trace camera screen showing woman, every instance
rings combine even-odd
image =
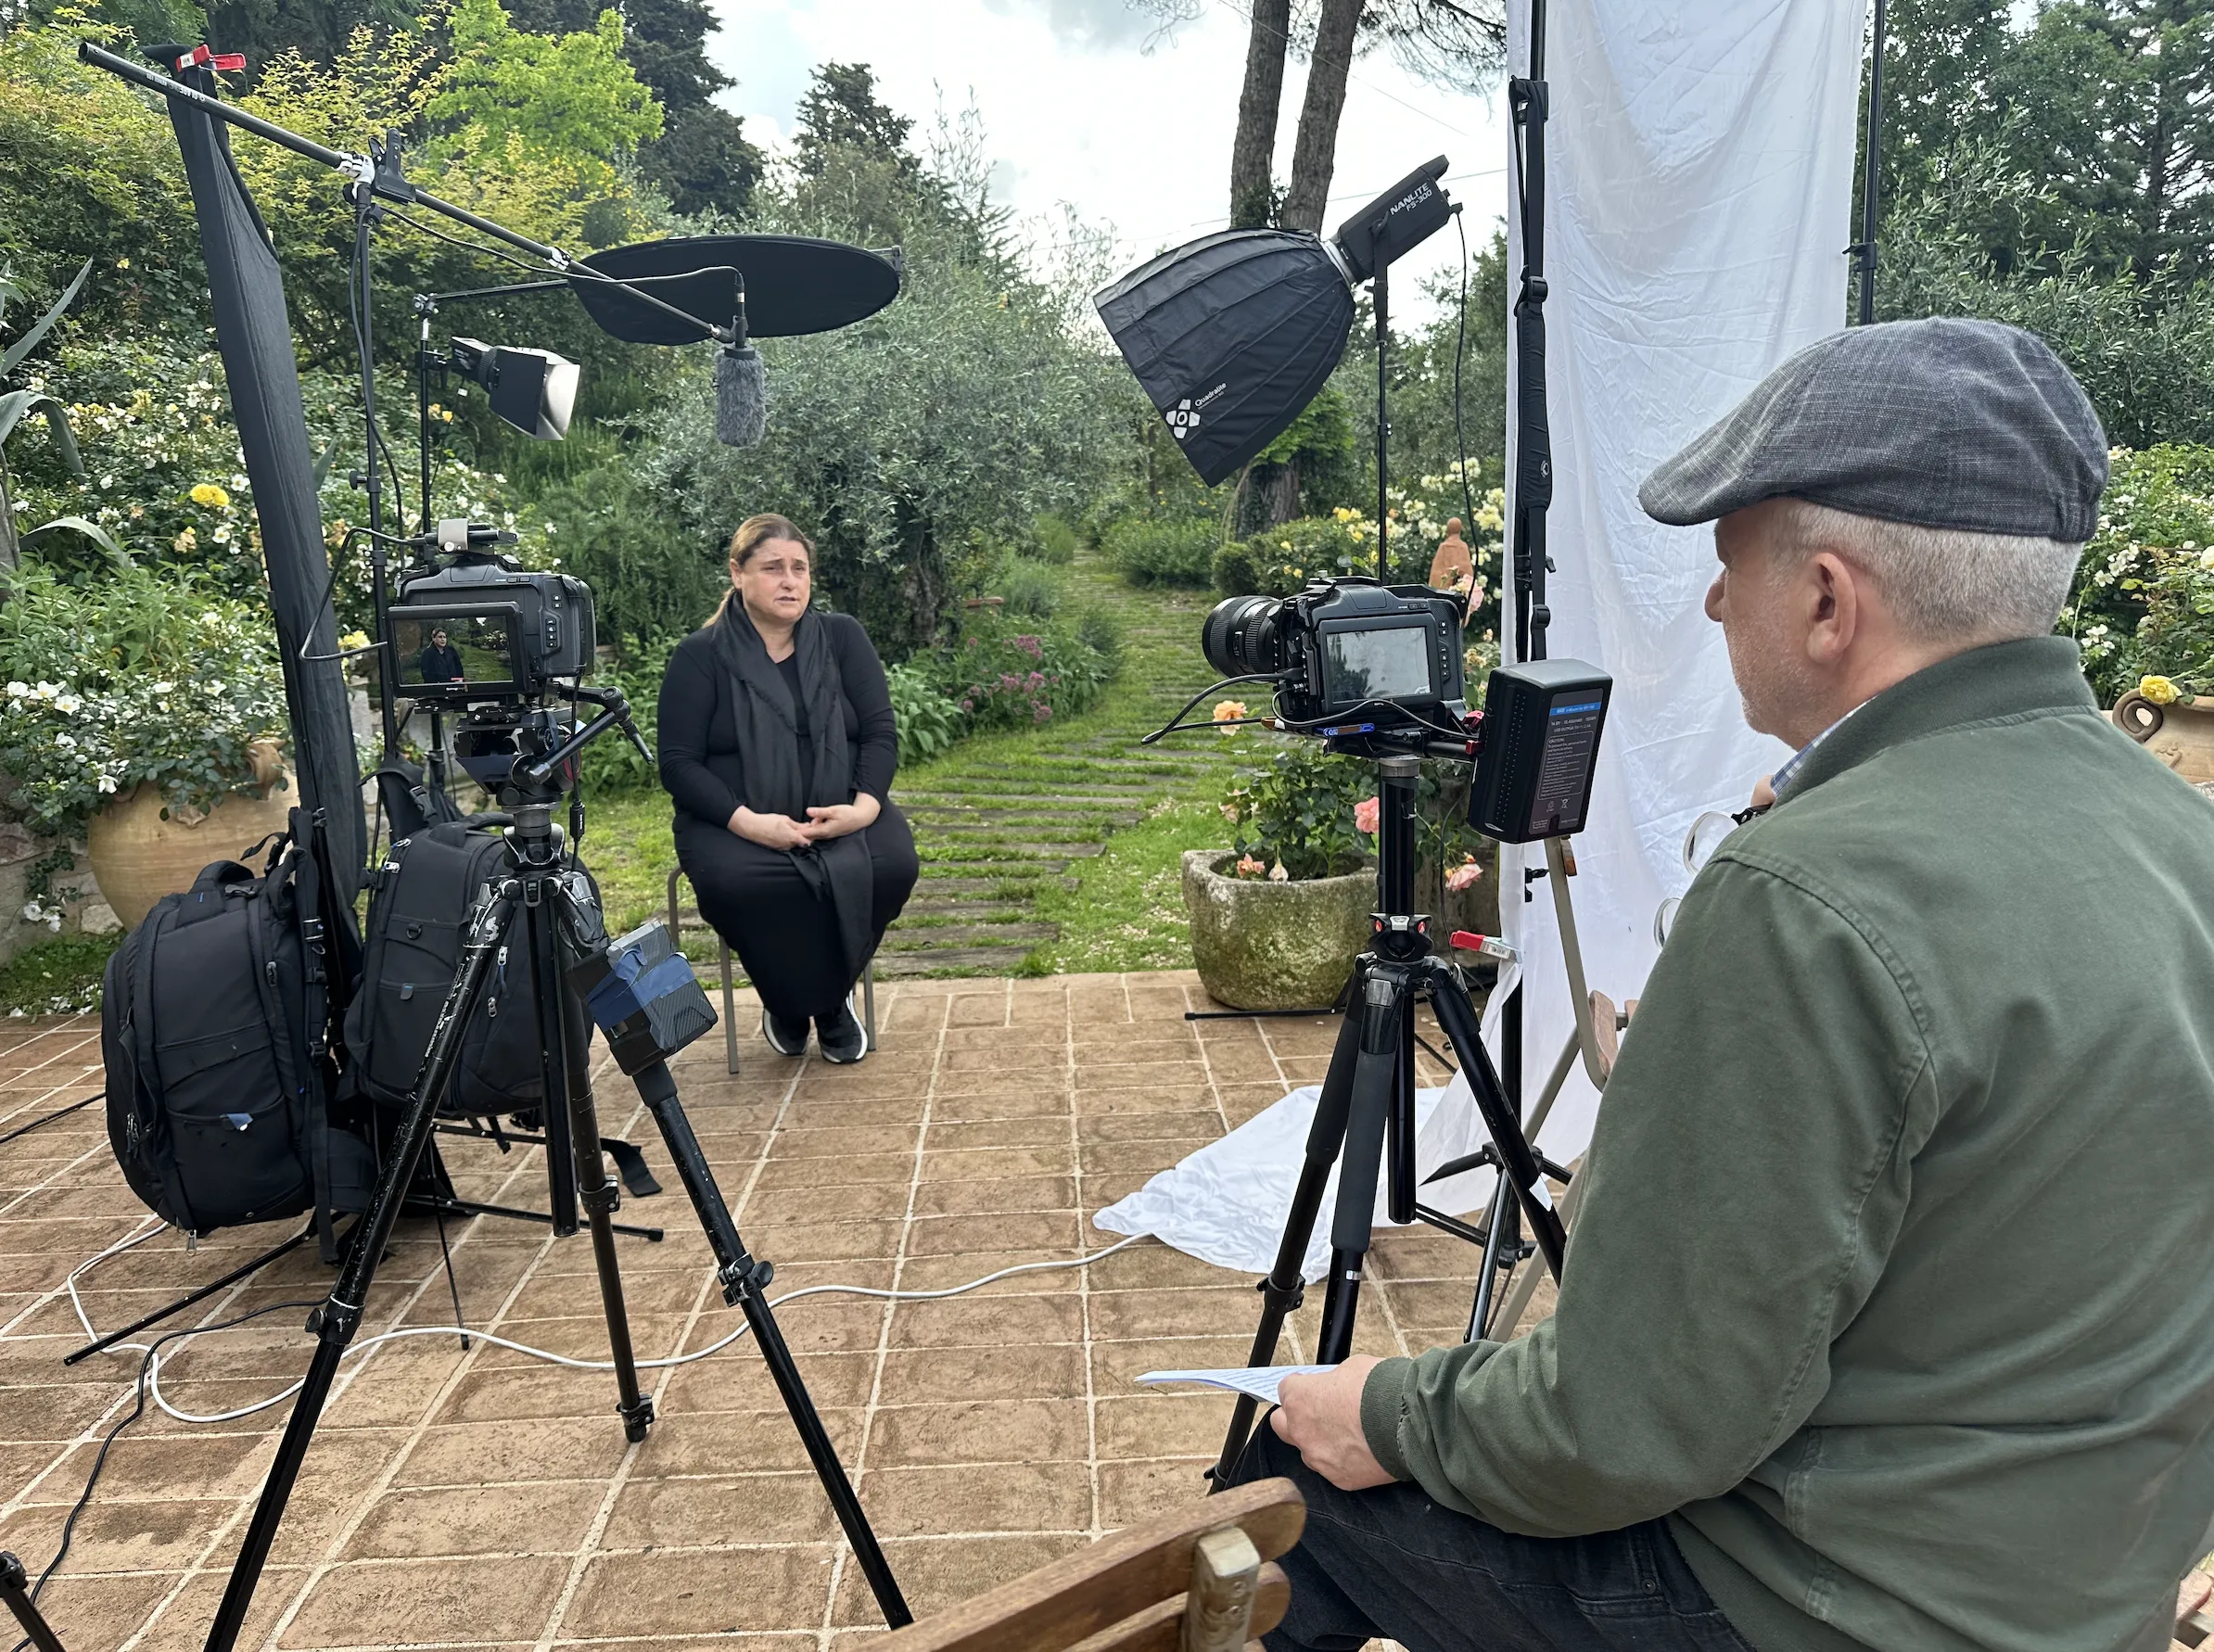
[[[882,663],[856,618],[811,610],[811,542],[784,516],[762,514],[742,523],[729,547],[732,590],[709,625],[687,637],[671,654],[659,700],[660,777],[675,803],[675,845],[705,920],[732,947],[764,1004],[762,1036],[782,1055],[804,1054],[811,1021],[824,1060],[850,1063],[867,1054],[866,1039],[847,1000],[856,981],[914,886],[920,870],[910,827],[888,796],[897,761],[896,724]]]

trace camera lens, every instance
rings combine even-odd
[[[1224,677],[1279,672],[1283,668],[1282,647],[1277,623],[1282,605],[1281,600],[1258,594],[1228,598],[1215,607],[1202,626],[1202,650],[1209,665]]]

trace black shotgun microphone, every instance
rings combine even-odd
[[[737,278],[732,341],[718,353],[715,368],[715,438],[722,445],[744,448],[757,445],[765,436],[767,402],[764,371],[758,352],[748,341],[743,275]]]

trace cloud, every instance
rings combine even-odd
[[[1125,0],[985,0],[988,9],[1004,17],[1026,12],[1041,17],[1055,36],[1082,49],[1096,51],[1136,49],[1160,27],[1160,19]]]

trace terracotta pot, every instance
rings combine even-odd
[[[208,813],[167,808],[159,788],[145,783],[113,801],[90,821],[87,835],[88,855],[103,897],[126,927],[135,928],[161,896],[187,889],[203,867],[220,859],[235,858],[269,832],[284,831],[299,794],[274,745],[261,742],[255,749],[255,776],[260,791],[228,794]]]
[[[2199,696],[2197,704],[2156,705],[2133,690],[2119,699],[2109,716],[2119,727],[2186,780],[2204,785],[2214,783],[2214,696]]]
[[[1196,968],[1211,998],[1231,1008],[1259,1010],[1324,1008],[1333,1003],[1351,973],[1354,960],[1368,944],[1377,888],[1373,868],[1332,878],[1279,883],[1231,878],[1224,873],[1235,852],[1195,850],[1182,856],[1182,886],[1190,921]]]

